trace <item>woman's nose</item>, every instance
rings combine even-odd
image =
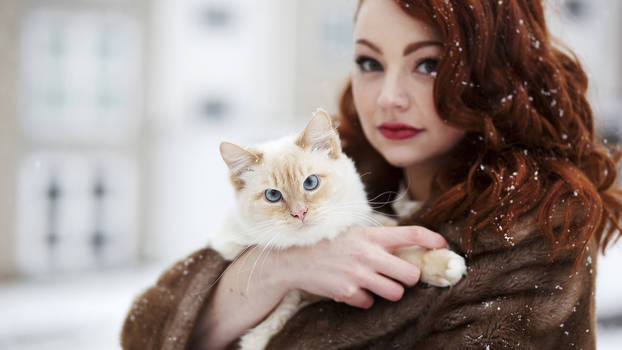
[[[409,102],[409,98],[400,76],[396,74],[391,76],[387,75],[383,84],[382,89],[377,102],[380,107],[387,110],[394,109],[404,109],[408,108]]]

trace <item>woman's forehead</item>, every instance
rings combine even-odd
[[[354,40],[365,39],[373,42],[380,47],[388,47],[395,46],[401,48],[413,42],[422,41],[441,41],[440,34],[429,24],[413,17],[404,12],[395,1],[379,0],[365,0],[362,4],[355,24],[354,33]]]

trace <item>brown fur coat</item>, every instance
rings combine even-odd
[[[472,244],[473,254],[467,261],[468,275],[453,288],[436,288],[419,285],[408,289],[400,301],[393,302],[378,298],[372,309],[366,310],[327,300],[302,308],[269,343],[268,349],[535,349],[595,349],[594,293],[597,247],[592,240],[581,261],[574,265],[578,250],[566,251],[552,261],[547,242],[539,233],[532,216],[526,216],[505,237],[480,231]],[[202,249],[164,272],[156,284],[137,298],[127,316],[121,335],[123,349],[185,349],[198,316],[214,283],[228,263],[210,249]],[[464,245],[458,233],[459,226],[447,224],[440,230],[454,250],[464,255]]]

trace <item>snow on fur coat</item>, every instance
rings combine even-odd
[[[565,251],[552,260],[548,243],[538,230],[533,215],[527,215],[509,231],[507,237],[500,237],[498,233],[479,232],[472,243],[472,255],[467,261],[468,275],[452,288],[434,288],[420,284],[407,289],[401,300],[395,303],[378,297],[372,309],[364,310],[327,300],[302,308],[269,343],[266,349],[538,349],[595,349],[594,293],[597,249],[596,241],[592,240],[580,262],[575,265],[578,249]],[[164,272],[156,284],[137,297],[125,321],[120,340],[124,349],[187,349],[191,333],[213,285],[229,263],[212,250],[202,249]],[[464,255],[465,246],[459,235],[459,224],[446,224],[440,230],[452,249]],[[237,348],[234,342],[229,348]]]

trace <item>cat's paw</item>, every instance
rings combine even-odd
[[[455,285],[466,273],[466,266],[464,258],[454,252],[447,249],[440,249],[427,252],[422,258],[421,279],[424,282],[437,287],[446,287]]]

